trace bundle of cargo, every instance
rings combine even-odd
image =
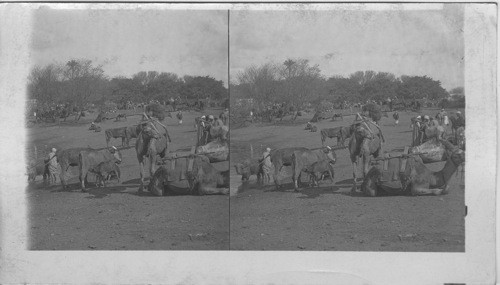
[[[227,142],[224,142],[214,141],[202,146],[199,146],[196,150],[196,154],[199,154],[204,155],[209,158],[209,159],[211,163],[216,162],[227,161],[229,156],[229,148]]]
[[[431,163],[443,161],[447,161],[447,155],[444,146],[439,139],[435,138],[427,141],[420,145],[411,148],[409,153],[422,153],[419,155],[423,162],[424,163]]]

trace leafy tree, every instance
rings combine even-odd
[[[141,86],[137,80],[124,77],[116,77],[111,80],[109,84],[109,88],[111,89],[111,100],[122,103],[122,104],[128,101],[137,102],[141,101],[145,101],[146,99],[142,93]]]
[[[311,66],[308,60],[302,59],[293,60],[289,59],[278,69],[282,85],[280,89],[279,96],[282,101],[291,106],[295,107],[295,109],[301,108],[307,101],[313,100],[319,97],[321,88],[320,88],[324,81],[318,65]]]
[[[50,64],[44,67],[35,66],[32,70],[28,78],[28,82],[29,98],[38,100],[40,102],[58,102],[63,92],[61,83],[63,69],[58,65],[54,64]]]
[[[448,97],[447,91],[441,87],[441,83],[426,76],[407,76],[403,75],[401,78],[401,82],[398,94],[402,97],[406,99],[422,99],[437,100]]]
[[[65,77],[65,84],[68,96],[66,99],[70,104],[83,107],[88,101],[98,101],[103,99],[104,90],[106,89],[107,79],[101,65],[93,66],[91,60],[80,59],[82,60],[69,60],[65,66],[63,73]]]
[[[330,78],[325,82],[322,94],[323,98],[324,98],[336,103],[340,103],[346,101],[361,101],[361,87],[355,79],[349,78],[344,78],[340,76],[336,76]]]
[[[276,101],[278,98],[278,70],[276,66],[270,62],[261,66],[251,66],[245,69],[244,71],[237,74],[238,85],[239,87],[237,90],[242,98],[253,99],[255,100],[257,104],[262,103],[266,103]]]
[[[180,88],[180,93],[183,97],[191,99],[209,99],[215,101],[222,101],[228,98],[228,91],[224,86],[223,81],[219,81],[209,76],[183,76],[184,83],[181,89]]]
[[[464,89],[463,87],[456,87],[452,89],[449,92],[449,93],[452,97],[455,96],[465,96]]]
[[[364,85],[375,78],[376,74],[376,72],[374,71],[357,71],[349,76],[349,78],[355,81],[362,87],[364,87]]]

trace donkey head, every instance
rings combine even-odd
[[[323,150],[324,152],[327,156],[330,162],[335,163],[337,158],[336,155],[335,150],[329,146],[326,146]]]
[[[111,154],[112,154],[114,158],[116,163],[120,164],[122,161],[122,156],[119,150],[114,146],[112,146],[109,150]]]

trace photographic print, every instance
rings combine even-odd
[[[227,82],[227,11],[139,9],[58,9],[57,5],[34,10],[31,48],[32,62],[29,78],[26,110],[28,171],[29,175],[28,199],[30,207],[30,249],[37,250],[168,250],[215,250],[228,249],[229,207],[227,194],[229,185],[227,131],[228,97]]]
[[[269,10],[231,11],[230,26],[231,115],[232,119],[231,161],[234,166],[231,182],[231,248],[237,250],[323,250],[356,251],[464,251],[464,218],[466,211],[464,202],[465,122],[463,4],[445,4],[441,10],[416,9],[316,10]]]
[[[496,276],[497,131],[497,5],[485,3],[152,3],[6,3],[0,6],[0,123],[4,132],[0,139],[1,172],[0,279],[1,284],[312,284],[494,284]]]

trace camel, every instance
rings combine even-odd
[[[352,127],[353,129],[353,133],[349,142],[349,146],[350,157],[353,168],[353,186],[350,193],[355,193],[357,186],[357,176],[356,174],[357,170],[358,158],[363,156],[363,177],[367,174],[371,157],[377,158],[382,152],[382,143],[385,141],[381,130],[376,124],[357,114],[356,119]],[[378,131],[374,134],[368,124],[369,123],[376,127]]]
[[[452,176],[460,165],[465,162],[465,152],[445,140],[439,140],[445,147],[448,154],[448,158],[445,165],[440,171],[434,172],[428,169],[423,163],[421,158],[417,155],[401,156],[387,159],[387,169],[390,171],[384,171],[384,167],[380,165],[376,165],[370,169],[363,182],[361,188],[362,192],[369,196],[376,196],[382,192],[390,194],[401,194],[408,193],[408,188],[411,195],[438,195],[447,194],[449,189],[449,182]]]
[[[197,156],[184,157],[167,159],[167,163],[159,168],[152,177],[148,189],[148,191],[157,196],[176,195],[213,195],[220,194],[225,195],[229,194],[229,170],[220,171],[210,164],[208,159],[204,156],[195,155]]]
[[[170,141],[171,141],[165,126],[153,119],[149,119],[149,121],[145,124],[137,138],[135,149],[136,149],[137,156],[140,166],[140,185],[139,192],[142,192],[144,188],[144,178],[145,174],[144,166],[145,158],[148,158],[149,163],[150,177],[152,177],[155,171],[157,156],[158,155],[163,158],[167,152],[168,145]],[[160,133],[154,124],[157,123],[163,126],[165,130],[165,133]]]

